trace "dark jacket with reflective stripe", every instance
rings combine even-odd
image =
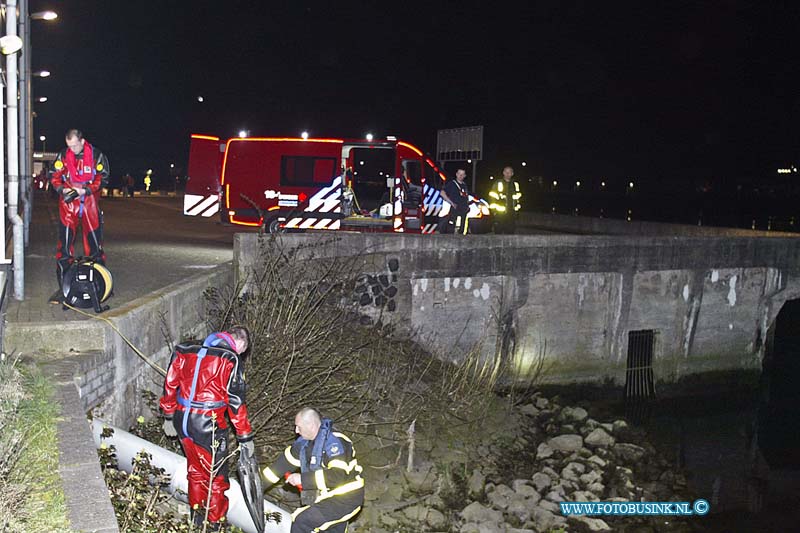
[[[364,482],[361,476],[362,468],[358,465],[354,448],[349,438],[338,432],[331,432],[341,443],[341,450],[323,449],[321,468],[311,471],[301,472],[302,493],[317,491],[314,501],[320,501],[331,497],[359,495],[362,501]],[[275,484],[287,475],[301,470],[301,454],[302,440],[298,439],[290,446],[286,448],[284,454],[262,472],[269,483]],[[306,453],[310,454],[316,442],[309,442]]]
[[[196,383],[194,402],[210,402],[220,406],[212,409],[198,408],[190,408],[190,427],[204,433],[211,429],[211,413],[216,413],[217,429],[227,429],[226,412],[234,427],[238,441],[243,442],[252,439],[252,430],[247,414],[245,399],[246,388],[243,366],[238,355],[224,340],[217,347],[207,347],[207,354],[201,361]],[[170,419],[177,410],[187,410],[178,401],[178,396],[188,398],[194,377],[198,353],[203,346],[197,345],[182,344],[177,346],[171,360],[164,385],[164,394],[160,402],[161,411]]]

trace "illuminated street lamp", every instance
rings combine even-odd
[[[202,103],[204,102],[204,97],[202,95],[198,95],[196,99],[197,99],[197,102]]]
[[[634,182],[632,181],[630,181],[628,185],[629,188],[632,189],[634,188]]]
[[[43,147],[42,151],[45,152],[46,152],[46,136],[44,135],[40,135],[39,140],[43,143]]]
[[[309,133],[307,131],[303,131],[301,134],[302,139],[307,140],[309,137]]]
[[[41,20],[50,21],[54,20],[58,18],[58,14],[53,11],[41,11],[43,12],[38,12],[30,14],[30,19],[35,20]]]
[[[557,179],[556,181],[555,179],[552,183],[553,188],[554,187],[557,187],[558,183]]]
[[[45,78],[50,76],[51,75],[50,71],[46,70],[40,70],[42,71],[33,72],[31,76]]]
[[[522,161],[521,166],[525,167],[527,165],[526,161]]]
[[[366,135],[366,139],[368,142],[372,142],[374,137],[372,133],[367,133]]]
[[[44,96],[37,98],[37,100],[38,102],[43,103],[48,101],[48,97]]]
[[[246,138],[248,135],[248,131],[246,130],[240,130],[238,133],[238,137],[241,138]]]
[[[604,181],[601,182],[601,187],[605,187],[606,186],[606,182]]]

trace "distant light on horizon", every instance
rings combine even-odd
[[[555,179],[552,183],[552,184],[555,188],[558,184],[558,181],[556,180]]]
[[[48,97],[44,96],[40,97],[38,99],[39,102],[43,103],[48,101]]]
[[[580,187],[581,185],[581,181],[576,181],[576,187]]]
[[[301,134],[302,139],[307,140],[309,137],[309,133],[307,131],[303,131]]]
[[[44,141],[46,140],[46,136],[45,135],[41,135],[39,138],[40,141]]]
[[[629,182],[628,186],[630,187],[628,188],[632,188],[634,187],[634,183],[632,180],[631,182]]]
[[[526,161],[522,161],[521,166],[525,167],[527,165]]]
[[[604,181],[601,182],[601,187],[605,187],[606,186],[606,182]]]
[[[198,95],[197,97],[197,101],[201,103],[204,102],[204,97],[202,95]]]
[[[366,135],[366,139],[368,142],[372,142],[374,137],[372,133],[367,133]]]
[[[241,138],[246,138],[248,135],[248,131],[244,130],[240,130],[238,133],[238,137]]]

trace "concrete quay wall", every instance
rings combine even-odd
[[[800,297],[800,237],[735,230],[685,235],[611,235],[612,226],[600,235],[495,236],[479,235],[470,237],[369,234],[284,234],[273,245],[296,248],[309,257],[358,257],[363,286],[359,289],[361,312],[380,320],[391,321],[442,359],[458,360],[479,344],[484,357],[504,357],[514,362],[522,376],[544,360],[544,381],[559,384],[612,381],[620,385],[625,381],[629,332],[643,330],[654,331],[653,364],[656,382],[675,382],[686,376],[725,370],[759,370],[770,329],[784,301]],[[258,261],[258,235],[237,234],[234,247],[234,262],[237,279],[243,280],[250,266]]]

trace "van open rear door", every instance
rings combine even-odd
[[[189,216],[211,217],[217,214],[220,208],[220,178],[222,162],[224,154],[224,144],[220,143],[219,137],[204,135],[192,134],[190,148],[188,168],[188,176],[183,205],[183,214]]]

